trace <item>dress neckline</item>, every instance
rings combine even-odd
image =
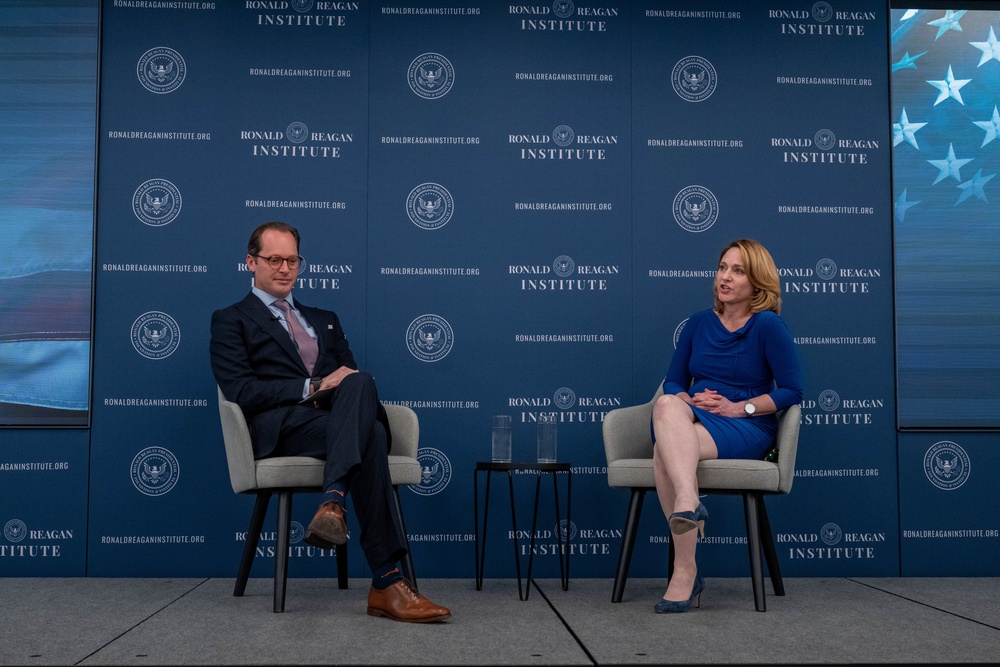
[[[723,330],[731,334],[742,334],[746,328],[758,313],[752,313],[743,324],[734,330],[729,329],[725,324],[718,312],[713,311],[716,320]]]

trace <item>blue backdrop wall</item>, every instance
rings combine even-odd
[[[306,265],[295,298],[340,313],[360,366],[376,376],[383,400],[413,407],[420,419],[424,482],[401,491],[417,572],[422,577],[473,576],[472,466],[488,458],[491,416],[512,414],[514,457],[532,459],[538,413],[557,413],[560,460],[573,464],[572,576],[611,577],[619,546],[628,494],[608,488],[600,424],[609,409],[648,401],[669,362],[676,336],[690,313],[709,307],[719,249],[735,238],[756,237],[772,251],[782,274],[783,310],[807,370],[797,480],[792,494],[768,504],[785,573],[791,576],[997,574],[995,559],[969,559],[961,573],[938,556],[964,537],[912,541],[912,551],[901,551],[901,521],[923,528],[955,529],[947,515],[929,525],[919,518],[956,495],[925,474],[924,459],[943,437],[897,446],[894,364],[888,7],[880,2],[696,3],[669,2],[417,3],[320,1],[162,4],[109,0],[103,5],[92,426],[88,432],[15,432],[13,447],[71,451],[72,470],[41,475],[8,472],[6,515],[39,532],[19,546],[63,546],[58,559],[29,554],[0,560],[5,573],[27,575],[232,576],[253,502],[230,490],[207,351],[210,312],[242,297],[251,285],[243,260],[250,229],[265,220],[282,219],[300,228]],[[748,574],[742,509],[736,499],[712,498],[712,535],[698,552],[711,577]],[[632,575],[664,575],[668,526],[652,504],[643,515]],[[491,512],[489,576],[514,576],[509,517]],[[291,576],[332,576],[331,554],[296,542]],[[557,573],[551,507],[543,507],[537,573]],[[989,534],[961,544],[978,553],[997,546],[996,514],[974,518]],[[528,525],[533,476],[516,477],[522,527]],[[67,491],[87,510],[68,515],[44,501]],[[267,532],[254,572],[269,575],[275,535]],[[311,518],[314,503],[302,498],[292,517],[302,526]],[[967,448],[985,459],[995,438],[986,434]],[[990,492],[970,483],[957,492],[973,500]],[[358,550],[350,574],[361,577],[366,566]]]

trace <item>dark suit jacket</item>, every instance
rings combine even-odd
[[[265,457],[273,452],[278,442],[282,422],[289,411],[301,400],[305,382],[309,375],[289,334],[259,298],[251,292],[242,301],[212,313],[210,351],[212,370],[219,387],[228,400],[235,402],[240,406],[250,425],[256,459]],[[357,366],[338,318],[334,312],[306,306],[296,299],[296,306],[317,333],[319,353],[312,376],[325,376],[343,365],[354,370]],[[387,416],[380,403],[377,416],[384,426],[391,445]]]

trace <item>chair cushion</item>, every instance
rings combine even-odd
[[[608,467],[608,479],[610,487],[647,487],[651,488],[655,486],[652,458],[619,459],[610,463]]]
[[[421,479],[421,468],[418,460],[412,457],[389,454],[388,459],[390,476],[393,485],[416,485],[420,483]]]
[[[278,456],[255,461],[257,484],[256,488],[281,488],[314,487],[318,490],[322,490],[325,461],[306,456],[282,457]]]
[[[700,461],[698,468],[699,490],[755,490],[769,492],[777,492],[780,478],[778,467],[776,464],[760,460],[734,459]]]
[[[736,490],[740,489],[778,492],[779,474],[777,465],[766,461],[738,459],[700,461],[698,468],[699,489],[704,491],[717,490]],[[608,478],[610,487],[655,487],[652,458],[641,459],[620,459],[609,464],[608,469]]]

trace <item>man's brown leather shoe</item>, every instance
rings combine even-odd
[[[451,617],[450,609],[433,604],[426,598],[415,591],[407,580],[403,579],[384,590],[377,590],[374,586],[369,590],[367,614],[374,616],[383,616],[397,621],[421,623],[443,621]]]
[[[343,510],[336,502],[330,501],[320,505],[308,527],[303,539],[310,544],[325,549],[332,549],[336,545],[344,545],[347,541],[347,528]]]

